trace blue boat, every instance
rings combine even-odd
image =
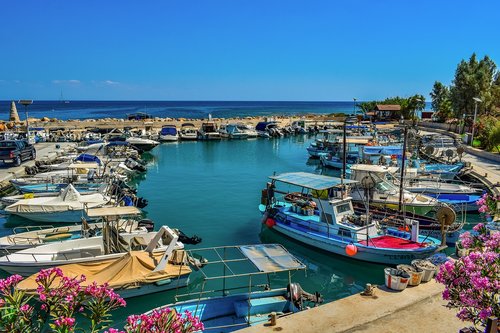
[[[291,283],[292,273],[299,271],[305,271],[306,266],[279,244],[259,244],[243,246],[230,246],[190,250],[186,251],[191,262],[198,260],[197,267],[204,276],[199,291],[176,296],[176,300],[187,298],[192,298],[185,301],[180,301],[151,310],[148,314],[167,307],[175,309],[178,313],[191,312],[193,316],[197,316],[204,323],[204,332],[231,332],[250,326],[262,324],[268,321],[268,316],[274,312],[281,316],[296,312],[306,308],[307,303],[316,304],[322,301],[321,297],[318,293],[310,294],[303,291],[297,283]],[[270,288],[273,281],[270,276],[277,276],[289,283],[286,288]],[[288,275],[286,279],[280,275]]]
[[[438,251],[441,242],[436,239],[420,235],[418,221],[411,221],[411,232],[395,232],[389,229],[378,228],[379,222],[368,219],[366,215],[356,215],[353,209],[351,198],[342,193],[343,186],[358,182],[348,180],[301,172],[294,172],[270,177],[271,181],[263,192],[261,204],[258,209],[264,214],[263,223],[272,230],[309,245],[326,251],[360,260],[393,265],[410,262],[415,259],[423,259]],[[276,189],[276,183],[299,188],[299,192],[286,192]],[[283,198],[275,197],[276,193],[285,194]]]
[[[456,207],[460,210],[471,212],[478,212],[478,207],[476,203],[481,197],[480,195],[475,195],[455,193],[426,193],[426,195],[436,198],[439,201]]]

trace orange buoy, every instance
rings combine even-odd
[[[265,222],[266,226],[270,228],[271,228],[276,224],[275,220],[271,218],[267,218]]]
[[[357,254],[358,249],[357,248],[354,244],[351,244],[347,245],[345,250],[347,255],[349,256],[353,256]]]

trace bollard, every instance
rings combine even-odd
[[[268,325],[272,326],[275,326],[277,321],[277,313],[275,312],[271,312],[270,317],[270,324]]]

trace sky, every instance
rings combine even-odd
[[[392,96],[409,96],[419,93],[427,97],[435,80],[450,84],[458,63],[475,52],[480,58],[487,54],[500,65],[500,43],[497,16],[500,11],[500,1],[426,0],[349,0],[344,1],[326,0],[275,0],[161,0],[157,1],[101,0],[20,0],[0,2],[0,100],[13,100],[25,98],[37,100],[57,100],[61,98],[72,100],[156,100],[337,101],[382,99]]]

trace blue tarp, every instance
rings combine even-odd
[[[97,156],[89,154],[81,154],[75,159],[76,161],[87,162],[94,162],[98,164],[99,165],[101,165],[101,161],[100,160]]]
[[[268,125],[272,124],[273,125],[277,125],[276,122],[259,122],[256,126],[256,130],[259,131],[266,131]]]
[[[160,135],[170,135],[174,136],[178,133],[177,132],[176,128],[172,127],[163,127],[160,132]]]

